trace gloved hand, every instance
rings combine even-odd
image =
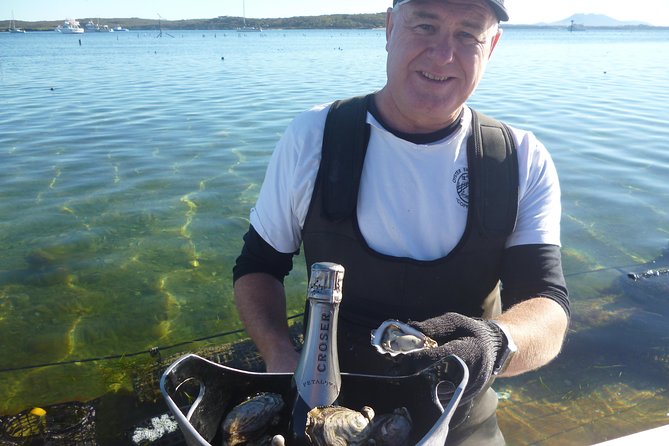
[[[489,321],[471,318],[457,313],[444,313],[446,314],[420,322],[409,321],[409,324],[434,340],[438,343],[438,347],[408,354],[403,358],[404,366],[413,363],[421,368],[452,354],[461,358],[467,365],[469,369],[469,381],[462,399],[463,402],[469,401],[482,391],[491,378],[495,364],[503,344],[503,334],[499,327]]]

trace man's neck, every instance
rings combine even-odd
[[[445,139],[459,129],[464,111],[464,107],[461,108],[455,119],[441,127],[430,131],[407,131],[397,128],[391,123],[384,118],[384,113],[380,110],[377,97],[378,93],[369,103],[369,111],[372,115],[386,130],[399,138],[415,144],[430,144]]]

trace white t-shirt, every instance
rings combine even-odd
[[[420,260],[434,260],[445,256],[457,245],[465,230],[468,203],[467,142],[471,125],[471,111],[466,106],[461,127],[443,140],[428,144],[415,144],[397,137],[382,127],[371,114],[367,113],[367,123],[371,125],[371,133],[363,169],[357,207],[359,226],[368,246],[383,254]],[[301,245],[301,231],[308,211],[320,161],[324,126],[330,103],[302,113],[293,120],[278,143],[272,156],[258,200],[250,215],[251,224],[262,238],[279,252],[288,253],[296,251]],[[511,128],[518,152],[519,170],[519,206],[516,226],[506,245],[545,244],[560,245],[560,190],[556,170],[548,152],[532,133]]]

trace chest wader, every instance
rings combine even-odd
[[[359,229],[356,210],[361,175],[370,134],[370,126],[365,123],[370,95],[336,102],[331,106],[325,125],[321,162],[310,205],[302,233],[307,269],[315,262],[327,261],[344,265],[346,273],[338,324],[339,356],[342,372],[385,374],[392,365],[391,360],[378,354],[370,345],[370,331],[387,319],[422,320],[448,312],[455,312],[474,317],[490,317],[500,313],[499,283],[504,246],[515,225],[518,196],[518,166],[516,149],[510,132],[505,125],[472,110],[472,134],[467,143],[469,186],[469,205],[465,232],[455,248],[445,257],[430,262],[384,255],[375,251],[367,245]],[[445,172],[440,185],[438,179],[435,187],[443,186],[450,178]],[[449,437],[449,445],[457,436],[457,428]],[[496,396],[491,412],[494,419]],[[462,423],[466,431],[472,427]]]

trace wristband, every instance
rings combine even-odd
[[[505,372],[511,360],[517,351],[517,347],[512,338],[507,328],[502,324],[494,320],[488,320],[488,322],[496,326],[502,332],[502,347],[499,352],[493,367],[493,375],[496,376]]]

